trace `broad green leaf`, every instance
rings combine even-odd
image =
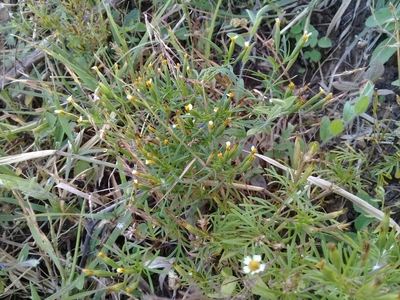
[[[308,43],[309,41],[309,45],[306,45],[312,48],[316,47],[317,43],[318,43],[318,39],[317,38],[309,38]],[[312,37],[314,35],[310,36]]]
[[[318,62],[320,61],[322,56],[320,52],[317,50],[312,50],[310,54],[310,57],[313,62]]]
[[[303,31],[303,27],[299,24],[296,25],[291,28],[291,33],[296,34],[301,34]]]
[[[372,81],[371,80],[367,80],[367,81],[364,85],[364,86],[361,91],[360,95],[363,96],[368,96],[369,99],[371,99],[373,95],[374,91],[374,87],[375,87]]]
[[[346,102],[344,106],[343,113],[343,119],[345,123],[349,123],[355,116],[354,107],[354,105],[349,102]]]
[[[363,113],[368,109],[369,103],[369,97],[367,96],[361,96],[357,101],[354,106],[354,113],[357,115],[359,115]]]
[[[245,40],[244,37],[235,33],[228,33],[228,36],[229,38],[236,37],[235,40],[235,44],[239,45],[240,47],[244,47]]]
[[[91,164],[85,161],[77,161],[74,167],[74,177],[85,174],[87,176],[91,168]]]
[[[383,63],[378,59],[374,59],[376,60],[371,61],[370,65],[367,71],[365,72],[364,77],[366,79],[368,79],[374,83],[378,81],[384,73],[385,69]]]
[[[253,294],[263,297],[263,299],[278,299],[277,294],[276,296],[270,288],[263,282],[261,278],[258,278],[257,282],[253,285],[252,290]]]
[[[378,59],[384,64],[390,59],[397,50],[396,44],[396,40],[393,38],[388,38],[380,42],[377,46],[372,53],[371,57],[371,61]]]
[[[384,7],[376,12],[372,15],[366,20],[365,25],[368,27],[373,27],[377,26],[384,27],[387,31],[392,32],[395,28],[395,21],[389,7]],[[398,6],[395,10],[395,12],[398,18],[400,17],[400,6]]]
[[[334,120],[330,125],[330,127],[329,128],[331,133],[335,136],[336,136],[342,133],[343,131],[343,125],[342,120]]]
[[[18,256],[18,262],[22,262],[27,260],[29,255],[29,249],[30,251],[28,244],[25,244],[20,252]]]
[[[322,123],[320,129],[320,137],[322,141],[323,142],[327,141],[331,134],[329,127],[330,127],[330,121],[328,117],[324,116],[322,119]]]
[[[374,219],[365,215],[361,215],[357,217],[355,221],[355,227],[357,231],[358,232],[362,232],[368,225],[374,221]]]
[[[221,291],[220,292],[222,297],[227,298],[231,298],[234,294],[238,280],[237,281],[237,277],[233,276],[228,276],[223,282],[221,287]]]
[[[332,47],[332,43],[330,38],[326,37],[322,37],[322,38],[318,40],[318,46],[321,48],[328,48]]]
[[[356,196],[360,198],[369,204],[376,208],[378,208],[377,202],[373,200],[375,199],[373,198],[365,192],[363,191],[356,193]],[[365,214],[365,211],[358,206],[354,204],[353,207],[356,212],[363,214]]]

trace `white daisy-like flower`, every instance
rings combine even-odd
[[[253,255],[253,257],[249,256],[245,257],[243,261],[245,265],[243,268],[244,273],[253,275],[257,273],[263,272],[265,270],[266,264],[261,262],[263,261],[262,260],[261,255]]]

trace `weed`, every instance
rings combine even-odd
[[[256,13],[246,10],[251,26],[228,34],[229,44],[221,50],[213,41],[218,31],[219,13],[208,14],[210,27],[206,39],[196,40],[181,34],[192,29],[181,24],[185,20],[191,24],[191,8],[188,3],[176,6],[173,1],[153,3],[152,14],[145,14],[142,20],[135,20],[134,16],[143,16],[140,7],[129,11],[122,23],[111,7],[105,7],[104,15],[90,15],[89,25],[83,26],[87,4],[71,2],[55,7],[53,2],[29,3],[41,32],[45,32],[56,20],[55,37],[48,47],[42,46],[49,58],[47,63],[52,73],[51,81],[34,83],[34,94],[23,85],[13,84],[8,91],[41,98],[37,108],[25,105],[36,118],[26,123],[26,113],[19,109],[11,120],[2,119],[0,135],[6,141],[0,161],[0,186],[4,195],[0,201],[8,209],[1,209],[2,228],[15,240],[14,225],[30,246],[22,246],[10,241],[0,241],[20,254],[15,258],[1,248],[0,288],[6,296],[21,290],[35,299],[88,299],[125,296],[134,298],[159,295],[177,298],[186,293],[194,298],[233,298],[296,299],[327,298],[389,299],[398,297],[399,276],[395,276],[399,265],[397,228],[388,211],[379,211],[371,198],[364,200],[339,187],[361,194],[366,182],[362,177],[368,156],[351,149],[338,148],[329,153],[301,132],[319,133],[319,142],[325,143],[340,134],[352,120],[366,111],[371,100],[375,98],[372,81],[365,85],[354,103],[348,104],[336,120],[318,115],[321,109],[330,105],[333,95],[322,90],[305,100],[301,95],[307,89],[298,90],[285,78],[312,35],[304,30],[292,51],[286,47],[280,27],[280,18],[275,19],[274,36],[267,44],[258,34],[265,12],[273,9],[266,5]],[[252,58],[259,59],[252,52],[258,42],[266,43],[273,54],[268,59],[272,66],[270,74],[262,75],[265,92],[248,88],[243,81],[243,69]],[[317,202],[334,192],[354,202],[360,214],[373,216],[366,221],[360,218],[356,226],[364,232],[348,233],[349,223],[336,221],[346,211],[341,208],[328,213]],[[386,175],[397,162],[389,159],[380,167]],[[173,28],[168,22],[167,13],[183,18]],[[22,132],[32,139],[25,144],[14,139]],[[299,124],[300,116],[309,116],[309,121]],[[234,72],[235,63],[241,63],[239,72]],[[10,114],[12,100],[5,103]],[[60,35],[69,42],[59,44]],[[42,71],[37,70],[28,76],[40,75]],[[127,31],[135,31],[132,39]],[[35,267],[39,276],[33,277]]]

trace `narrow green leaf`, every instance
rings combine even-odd
[[[41,298],[35,288],[32,282],[30,282],[31,295],[31,299],[34,300],[41,300]]]

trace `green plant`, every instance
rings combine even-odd
[[[132,19],[142,14],[139,10],[128,12],[123,23],[118,21],[119,15],[107,6],[102,21],[109,26],[94,34],[112,39],[112,50],[101,42],[98,49],[82,47],[75,31],[64,32],[68,41],[76,41],[71,47],[53,42],[45,50],[55,71],[64,76],[53,76],[51,84],[40,81],[33,93],[14,86],[12,92],[41,98],[37,108],[26,107],[35,118],[27,120],[23,110],[16,111],[14,119],[3,118],[0,123],[0,137],[5,140],[0,159],[1,221],[24,225],[19,232],[34,243],[21,249],[16,246],[17,258],[0,253],[8,265],[0,274],[7,293],[13,292],[9,265],[17,265],[31,258],[40,261],[40,278],[31,277],[33,269],[20,276],[31,281],[29,291],[33,299],[98,299],[112,293],[116,297],[177,296],[180,291],[196,298],[227,298],[302,299],[323,298],[366,299],[398,296],[398,256],[397,233],[389,214],[370,207],[371,197],[357,198],[358,210],[375,217],[356,224],[366,232],[355,234],[343,233],[351,224],[338,222],[336,218],[345,212],[341,209],[328,213],[316,202],[333,191],[351,197],[334,183],[358,192],[364,185],[360,172],[369,159],[361,153],[339,148],[329,154],[304,132],[319,133],[314,126],[321,120],[316,112],[333,98],[322,90],[306,101],[284,77],[294,64],[310,35],[305,31],[292,51],[284,51],[278,18],[271,48],[277,54],[267,58],[271,65],[270,73],[262,77],[266,92],[257,93],[245,85],[242,74],[235,74],[233,66],[237,61],[245,65],[252,57],[252,50],[263,15],[271,7],[264,7],[257,14],[247,11],[253,28],[244,33],[232,34],[229,48],[223,50],[210,41],[193,42],[169,25],[166,11],[191,21],[187,2],[179,7],[169,2],[153,4],[152,18],[143,23]],[[345,125],[366,110],[372,95],[373,84],[368,82],[354,103],[349,104],[343,117]],[[64,10],[70,21],[70,8],[32,7],[44,29],[47,14],[53,19]],[[320,128],[322,143],[341,133],[339,122],[328,119],[329,124],[325,139]],[[198,61],[196,46],[209,50],[206,63]],[[12,106],[12,96],[3,93],[8,111]],[[213,38],[217,16],[213,16],[209,38]],[[221,61],[210,61],[214,50],[221,54]],[[23,142],[15,142],[21,132],[30,138]],[[296,118],[305,114],[308,120],[300,125]],[[377,232],[373,232],[372,223],[381,220]],[[266,140],[273,141],[269,148],[261,145]],[[136,31],[132,40],[126,30]],[[266,153],[279,158],[280,162],[268,157]],[[331,182],[313,177],[315,173]],[[236,58],[235,47],[241,47]],[[34,75],[41,76],[39,68]]]
[[[303,59],[308,60],[314,63],[320,62],[322,55],[320,49],[331,48],[332,44],[331,40],[327,37],[318,38],[319,33],[313,25],[309,24],[307,30],[310,35],[309,39],[307,41],[304,45],[304,50],[303,48],[302,55]],[[294,37],[297,42],[302,38],[303,32],[307,22],[305,18],[302,22],[292,27],[291,26],[289,37]]]
[[[396,54],[396,46],[395,48],[396,38],[394,34],[396,27],[396,20],[393,15],[388,2],[385,6],[376,11],[369,17],[367,19],[365,23],[366,27],[371,28],[375,28],[379,30],[383,33],[390,36],[380,42],[377,46],[372,53],[371,57],[371,61],[378,59],[383,63],[386,63],[395,52]],[[394,9],[394,13],[397,18],[400,17],[400,6],[398,6]]]

